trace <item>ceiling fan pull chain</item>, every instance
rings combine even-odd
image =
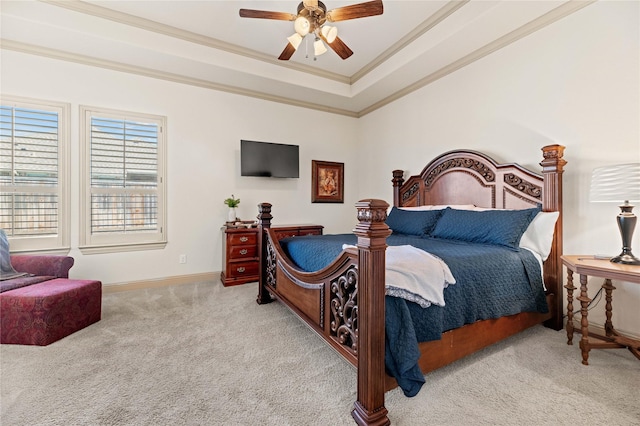
[[[315,47],[312,43],[312,46],[314,46],[314,55],[313,60],[316,61],[317,61],[317,55],[315,49]]]

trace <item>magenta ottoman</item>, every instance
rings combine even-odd
[[[101,312],[102,285],[100,281],[90,280],[77,280],[65,278],[59,278],[0,293],[0,318],[1,324],[0,343],[7,344],[37,345],[45,346],[100,320]]]

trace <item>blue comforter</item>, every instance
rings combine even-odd
[[[524,250],[517,251],[497,245],[479,244],[433,238],[423,238],[393,233],[387,240],[388,245],[412,245],[437,256],[446,262],[456,280],[456,284],[448,286],[444,291],[445,307],[433,305],[428,308],[421,308],[418,304],[387,295],[385,304],[386,326],[386,342],[385,365],[388,373],[394,377],[407,396],[415,396],[426,381],[417,363],[420,356],[418,342],[440,339],[443,332],[480,320],[500,317],[523,312],[548,312],[539,263],[531,252]],[[357,237],[351,233],[338,235],[310,236],[283,239],[280,243],[295,264],[304,271],[315,271],[323,268],[339,255],[343,244],[356,245]]]

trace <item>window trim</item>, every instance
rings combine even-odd
[[[167,243],[167,208],[166,185],[167,118],[163,116],[81,105],[79,117],[80,121],[80,223],[79,248],[82,254],[94,254],[159,249],[163,249]],[[125,235],[121,234],[101,235],[92,235],[91,228],[91,117],[110,118],[133,121],[150,121],[157,122],[159,126],[157,156],[158,187],[157,192],[158,213],[157,222],[160,232]]]
[[[29,108],[38,110],[56,111],[58,115],[58,181],[56,194],[58,195],[58,231],[56,235],[36,236],[8,236],[11,253],[68,254],[70,250],[70,189],[71,185],[70,160],[70,133],[71,107],[69,103],[4,94],[0,94],[0,104],[17,108]]]

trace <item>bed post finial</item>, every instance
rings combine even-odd
[[[388,203],[382,200],[366,199],[356,203],[358,223],[354,231],[358,238],[357,246],[358,250],[358,339],[357,400],[352,411],[353,419],[360,425],[387,425],[391,423],[387,416],[388,412],[384,405],[385,375],[384,355],[385,351],[385,264],[386,239],[391,233],[386,223]]]
[[[392,170],[393,177],[392,181],[393,185],[393,198],[394,206],[399,207],[400,205],[400,188],[404,182],[404,177],[403,179],[404,171],[402,170]]]
[[[259,213],[257,217],[259,225],[269,229],[272,217],[271,212],[272,204],[264,202],[259,204],[258,205],[258,211]]]
[[[541,163],[544,182],[543,201],[543,211],[558,211],[559,215],[555,227],[555,237],[550,254],[544,265],[544,281],[549,291],[555,294],[556,301],[551,308],[553,317],[544,324],[558,331],[563,328],[563,305],[562,301],[563,289],[563,268],[561,258],[563,251],[563,204],[562,181],[563,169],[567,162],[563,158],[565,146],[555,144],[542,147],[543,159]]]
[[[265,286],[267,281],[266,278],[267,240],[267,235],[265,230],[271,226],[271,218],[272,220],[271,210],[272,204],[264,202],[257,205],[259,213],[257,217],[258,221],[258,253],[260,253],[259,262],[259,291],[256,302],[259,304],[263,304],[270,303],[272,300],[270,295]]]

